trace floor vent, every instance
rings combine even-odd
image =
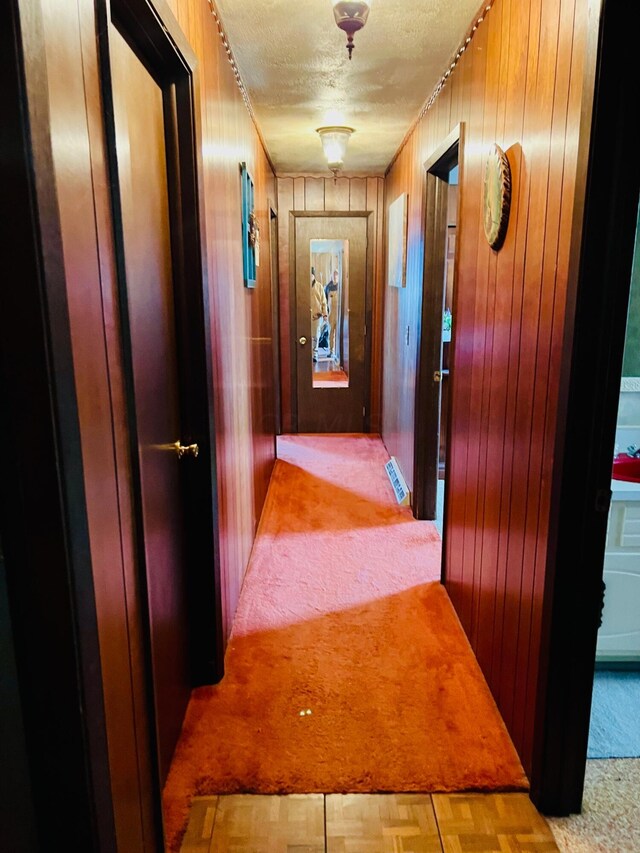
[[[384,465],[389,478],[397,500],[400,505],[410,506],[410,493],[407,485],[403,477],[398,464],[396,458],[392,456],[389,461]]]

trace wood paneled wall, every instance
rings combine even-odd
[[[118,849],[136,853],[155,851],[149,763],[140,760],[149,745],[141,654],[143,648],[135,566],[128,447],[124,411],[124,384],[119,337],[115,264],[96,33],[94,0],[60,4],[57,0],[39,0],[33,14],[42,14],[46,48],[52,145],[61,224],[80,423],[92,563],[94,572]],[[221,578],[226,634],[230,629],[275,457],[268,206],[276,201],[274,176],[223,49],[207,0],[172,0],[171,6],[199,61],[200,114],[196,117],[202,136],[204,211],[213,356],[219,500]],[[255,183],[256,208],[262,237],[262,261],[255,290],[244,289],[240,232],[241,213],[239,161],[246,161]]]
[[[447,588],[527,770],[531,771],[543,612],[543,597],[556,415],[576,171],[588,3],[584,0],[496,0],[434,103],[413,130],[388,173],[385,188],[387,204],[403,192],[409,193],[407,288],[385,291],[384,343],[383,435],[388,451],[397,456],[408,483],[413,479],[416,324],[420,314],[423,254],[424,161],[458,123],[465,123],[461,162],[452,398],[452,443],[447,477],[448,507],[445,565]],[[489,145],[496,141],[507,153],[512,168],[513,198],[506,243],[498,254],[490,250],[483,233],[481,198],[484,163]]]
[[[269,248],[269,205],[276,206],[275,177],[239,91],[206,0],[168,0],[198,59],[201,91],[204,188],[214,364],[220,518],[220,535],[225,633],[228,637],[275,458],[275,424]],[[241,200],[239,189],[239,162],[246,161],[255,189],[255,207],[261,235],[261,262],[258,268],[256,289],[244,288],[240,234]]]
[[[290,333],[290,294],[292,269],[290,271],[290,211],[373,211],[372,229],[375,234],[373,282],[370,283],[372,304],[372,345],[370,430],[376,433],[380,431],[381,392],[382,312],[384,262],[383,257],[383,202],[384,180],[378,177],[342,177],[337,179],[305,176],[288,176],[277,178],[278,207],[280,342],[282,405],[282,428],[284,433],[292,432],[292,406],[291,368],[293,343]]]

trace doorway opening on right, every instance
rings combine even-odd
[[[447,223],[445,253],[445,270],[443,294],[441,352],[440,356],[440,400],[438,473],[435,524],[441,536],[443,536],[448,424],[449,420],[449,411],[451,364],[451,348],[455,278],[455,253],[458,206],[458,185],[459,167],[457,163],[449,172],[447,186]]]
[[[636,230],[616,427],[610,502],[603,567],[603,598],[602,619],[598,635],[588,748],[585,799],[594,798],[596,808],[604,805],[598,798],[598,785],[608,782],[608,792],[615,791],[617,799],[624,799],[625,788],[636,783],[640,769],[640,598],[640,220],[636,219]],[[640,828],[634,840],[640,846]]]
[[[461,127],[459,126],[444,141],[425,164],[426,179],[423,290],[417,362],[413,507],[416,518],[433,521],[444,541],[447,498],[446,483],[452,426],[450,407],[452,382],[454,377],[456,274],[456,251],[459,198],[459,155]]]
[[[640,827],[634,813],[640,776],[640,598],[640,220],[636,219],[635,242],[619,392],[611,475],[611,493],[602,570],[602,609],[597,641],[584,788],[581,814],[549,819],[561,850],[587,849],[597,832],[600,848],[615,851],[640,850]]]

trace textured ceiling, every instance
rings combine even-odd
[[[351,62],[345,49],[346,37],[335,25],[331,0],[215,0],[218,10],[270,155],[277,172],[328,173],[316,127],[343,122],[357,130],[351,138],[344,166],[345,174],[383,174],[414,118],[436,85],[481,6],[477,0],[373,0],[368,23],[355,37],[355,48]]]

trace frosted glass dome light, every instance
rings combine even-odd
[[[338,171],[342,168],[349,139],[354,130],[353,128],[342,126],[319,127],[316,131],[320,137],[329,168],[336,176]]]

